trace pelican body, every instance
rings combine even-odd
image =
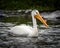
[[[33,27],[32,27],[28,25],[23,24],[16,26],[12,27],[10,31],[11,32],[18,35],[25,35],[31,37],[38,36],[38,32],[37,27],[36,18],[42,22],[46,27],[47,29],[48,26],[46,22],[39,13],[39,11],[37,10],[33,10],[31,13],[33,25]]]

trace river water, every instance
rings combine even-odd
[[[42,25],[38,25],[39,30],[38,28],[39,32],[39,36],[37,38],[23,37],[19,36],[9,32],[7,31],[12,27],[16,25],[17,24],[6,22],[2,22],[1,20],[0,25],[0,48],[60,48],[60,18],[59,20],[60,15],[60,11],[56,11],[52,12],[42,12],[41,15],[45,18],[47,19],[45,20],[49,20],[50,24],[49,23],[49,28],[46,29],[44,25],[40,24]],[[30,22],[29,21],[29,23],[30,23]]]

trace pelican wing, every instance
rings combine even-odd
[[[18,35],[24,35],[33,36],[33,32],[34,34],[33,29],[32,27],[28,25],[28,26],[24,24],[17,26],[11,28],[10,32],[11,32]]]

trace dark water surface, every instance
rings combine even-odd
[[[7,30],[9,30],[11,27],[15,26],[16,24],[13,23],[8,23],[8,22],[6,23],[6,22],[0,22],[0,48],[60,48],[60,20],[59,17],[60,17],[60,11],[54,11],[54,12],[50,12],[50,13],[49,12],[43,12],[43,13],[41,13],[44,18],[46,18],[47,20],[50,20],[48,22],[49,23],[49,28],[46,29],[44,25],[38,25],[38,27],[39,29],[38,30],[39,30],[39,36],[37,38],[30,38],[30,37],[21,37],[21,36],[18,36],[9,32]],[[30,24],[30,22],[27,23]],[[50,23],[49,22],[50,22]]]

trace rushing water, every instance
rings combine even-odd
[[[43,17],[44,17],[48,20],[50,20],[49,23],[50,21],[49,27],[47,30],[44,25],[38,25],[39,30],[38,28],[39,32],[39,36],[36,38],[22,37],[14,34],[7,31],[8,30],[12,27],[16,25],[17,24],[10,23],[6,22],[8,23],[2,22],[0,22],[0,48],[59,48],[60,46],[60,22],[58,21],[60,21],[59,17],[60,15],[60,11],[56,11],[49,13],[48,11],[47,13],[45,12],[41,13]],[[30,23],[29,21],[28,25]]]

